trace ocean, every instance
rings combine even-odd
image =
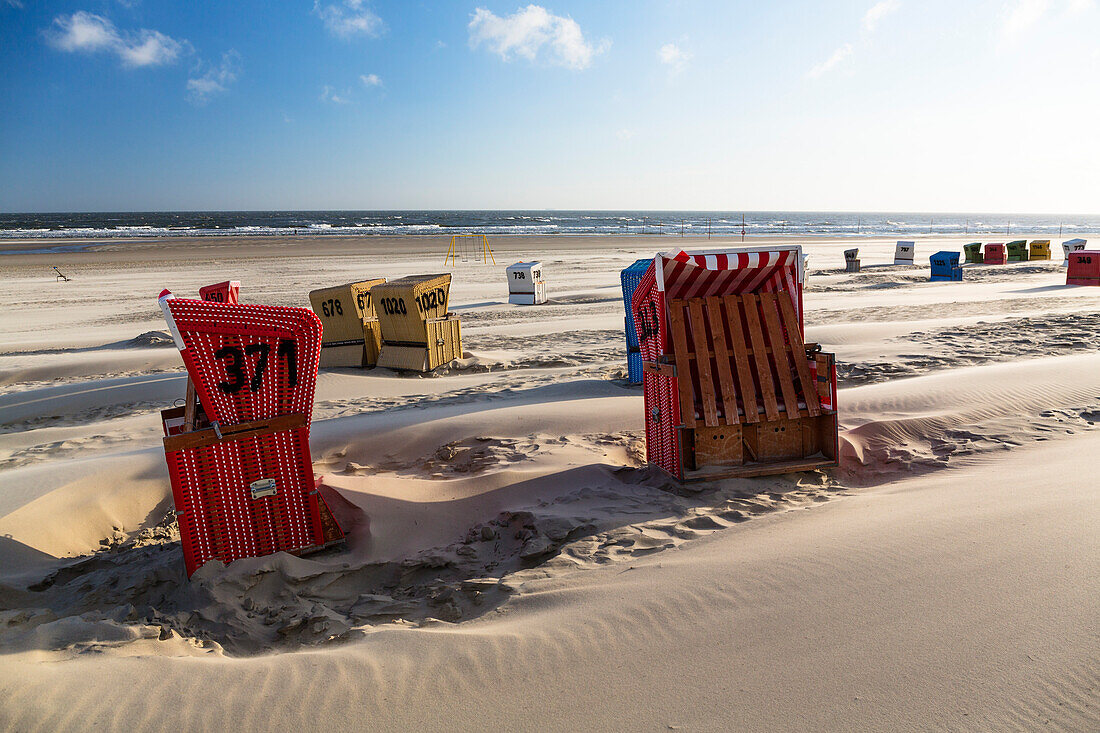
[[[703,211],[484,211],[267,211],[245,212],[135,212],[97,213],[0,214],[0,239],[52,239],[109,237],[339,235],[409,235],[483,233],[489,235],[624,235],[655,234],[695,236],[762,235],[818,236],[915,236],[924,234],[973,235],[978,238],[1022,233],[1030,235],[1073,236],[1078,233],[1100,231],[1100,216],[1050,215],[967,214],[854,212]]]

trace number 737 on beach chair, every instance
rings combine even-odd
[[[165,290],[158,300],[198,398],[200,409],[191,405],[162,412],[166,435],[164,443],[188,577],[211,558],[227,564],[233,560],[283,551],[302,555],[343,539],[343,533],[320,494],[312,469],[309,436],[322,329],[317,317],[308,309],[177,299]],[[173,422],[184,416],[183,430],[174,429]]]
[[[835,358],[803,343],[802,290],[804,271],[799,245],[658,254],[633,295],[632,306],[644,363],[647,459],[682,481],[793,472],[838,466]]]

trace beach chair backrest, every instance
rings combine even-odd
[[[913,264],[915,255],[915,242],[911,241],[897,241],[896,246],[894,264]]]
[[[228,425],[286,415],[301,414],[308,420],[312,412],[322,332],[321,323],[310,310],[301,308],[231,304],[176,298],[164,290],[159,300],[167,322],[207,417],[213,422]]]
[[[681,420],[686,427],[693,428],[700,424],[711,427],[814,416],[821,414],[821,402],[809,365],[791,293],[779,291],[674,299],[669,302],[670,327],[674,361],[679,387]]]
[[[447,316],[449,302],[450,274],[411,275],[375,286],[372,292],[376,311],[379,319],[383,342],[425,343],[427,338],[427,321]]]
[[[1071,252],[1084,250],[1087,244],[1087,240],[1078,238],[1068,240],[1062,243],[1065,259],[1068,259]]]
[[[313,290],[309,294],[312,308],[324,327],[323,342],[329,343],[363,339],[363,321],[376,319],[376,308],[372,293],[373,288],[386,282],[384,278],[366,280]]]

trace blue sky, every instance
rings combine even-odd
[[[1095,0],[903,0],[819,2],[513,2],[320,0],[303,2],[110,0],[68,2],[0,1],[0,211],[211,209],[522,208],[961,211],[1100,213],[1100,11]]]

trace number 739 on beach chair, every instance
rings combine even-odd
[[[803,342],[802,307],[803,267],[800,246],[657,254],[634,294],[632,306],[643,357],[648,460],[683,481],[792,472],[838,466],[835,358]]]
[[[198,398],[199,408],[191,404],[162,412],[165,429],[164,443],[188,577],[211,558],[227,564],[237,559],[283,551],[301,555],[343,539],[343,533],[320,494],[312,469],[309,436],[322,329],[317,317],[307,309],[177,299],[165,290],[158,300]],[[182,431],[171,427],[183,415]]]

